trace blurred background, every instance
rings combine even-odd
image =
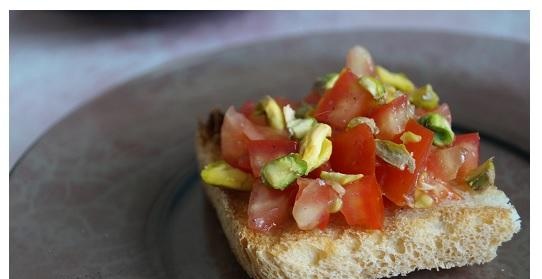
[[[331,32],[358,29],[396,29],[462,33],[477,36],[488,36],[520,41],[529,42],[529,11],[451,11],[434,12],[410,11],[405,12],[385,11],[332,11],[308,12],[304,11],[286,12],[277,11],[211,12],[159,12],[68,12],[10,11],[10,96],[10,168],[32,144],[50,127],[73,110],[112,87],[121,84],[173,59],[181,59],[255,41],[319,32]]]

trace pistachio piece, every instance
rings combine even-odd
[[[414,208],[428,208],[432,206],[433,206],[434,202],[433,198],[424,191],[419,189],[416,189],[414,195]]]
[[[417,107],[429,110],[435,109],[439,103],[439,97],[430,84],[427,84],[417,89],[412,93],[409,96],[410,101]]]
[[[311,118],[300,119],[296,119],[295,115],[295,111],[288,105],[283,107],[283,113],[287,128],[290,135],[297,139],[301,139],[317,122],[315,119]]]
[[[410,93],[414,91],[415,87],[413,83],[407,78],[407,76],[401,73],[394,73],[380,66],[376,66],[376,74],[382,82],[389,84],[402,91],[406,93]]]
[[[216,186],[220,186],[231,189],[247,191],[251,190],[253,180],[251,175],[244,172],[229,165],[225,161],[221,160],[221,161],[214,162],[209,164],[204,167],[200,174],[203,181],[207,184]]]
[[[342,209],[343,203],[342,199],[338,197],[329,203],[328,208],[329,213],[334,213],[338,212]]]
[[[270,96],[266,96],[260,101],[259,106],[262,108],[266,115],[269,123],[271,127],[278,130],[282,130],[285,128],[285,124],[283,112],[277,102]]]
[[[369,76],[363,76],[357,81],[369,92],[370,92],[374,99],[382,103],[385,102],[386,92],[385,88],[381,81],[373,77]]]
[[[403,144],[412,143],[416,143],[420,141],[421,141],[422,137],[410,131],[405,131],[400,137],[400,138],[403,143]]]
[[[307,162],[308,169],[307,173],[314,169],[323,163],[328,160],[331,155],[331,142],[326,138],[331,136],[332,129],[328,124],[318,123],[309,130],[303,138],[301,142],[300,150],[301,158]]]
[[[304,118],[311,117],[314,110],[314,106],[311,105],[304,102],[302,102],[302,103],[299,107],[295,112],[295,117],[300,118]]]
[[[342,185],[345,185],[349,183],[362,178],[364,174],[345,174],[337,172],[332,172],[322,171],[320,175],[320,178],[325,180],[328,181],[333,181],[338,183]]]
[[[385,140],[375,139],[376,149],[376,154],[382,159],[386,162],[396,167],[401,170],[405,170],[405,166],[408,167],[408,171],[413,174],[415,169],[415,160],[412,155],[406,148],[405,144],[398,144],[391,141]]]
[[[307,169],[307,163],[300,158],[299,154],[292,153],[273,160],[267,163],[261,170],[262,176],[263,181],[265,182],[273,188],[281,190],[285,189],[287,187],[294,181],[305,173]]]
[[[374,119],[365,117],[354,117],[349,121],[347,125],[347,129],[351,129],[358,125],[363,124],[368,125],[371,130],[374,136],[375,135],[379,133],[379,130],[375,123]]]
[[[293,110],[289,104],[285,106],[282,109],[285,122],[287,124],[292,121],[296,119],[295,115],[295,111]]]
[[[449,122],[441,115],[437,113],[428,113],[420,118],[418,121],[421,124],[434,132],[433,143],[435,145],[441,147],[450,145],[454,139],[454,134],[452,130]]]
[[[335,181],[331,180],[327,180],[326,183],[330,185],[330,186],[339,196],[341,198],[345,195],[346,191],[344,187],[342,185]]]
[[[494,157],[491,157],[482,164],[475,169],[470,172],[465,179],[465,182],[470,186],[472,190],[477,191],[482,191],[488,188],[489,186],[494,185],[495,181],[495,169],[493,161]]]
[[[332,152],[332,141],[326,138],[323,142],[322,145],[320,153],[316,159],[315,163],[314,164],[306,173],[307,174],[311,171],[328,161],[330,159]]]
[[[307,118],[303,119],[296,119],[288,123],[287,126],[290,133],[294,138],[298,139],[302,139],[310,130],[317,122],[315,119],[311,118]]]
[[[337,73],[329,73],[325,75],[317,79],[317,80],[314,86],[315,86],[315,88],[323,90],[328,90],[332,88],[337,80],[339,76],[339,74]]]

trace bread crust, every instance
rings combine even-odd
[[[511,205],[507,196],[494,186],[479,194],[464,193],[464,200],[444,203],[435,208],[425,209],[405,209],[386,212],[383,230],[363,230],[349,226],[340,220],[335,220],[324,230],[303,231],[298,229],[293,222],[280,231],[272,234],[265,234],[253,231],[247,227],[248,193],[221,189],[206,184],[203,189],[216,210],[219,220],[231,247],[240,264],[252,278],[380,278],[406,274],[419,269],[438,269],[485,263],[495,258],[497,248],[520,230],[520,219],[515,208]],[[219,128],[221,121],[219,112],[214,111],[206,123],[201,123],[196,138],[196,147],[198,160],[201,166],[220,159]]]

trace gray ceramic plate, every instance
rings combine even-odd
[[[529,275],[529,50],[528,44],[501,40],[449,34],[375,31],[323,34],[257,43],[191,59],[174,61],[115,89],[71,114],[46,133],[17,164],[10,174],[10,276],[16,278],[240,278],[246,276],[231,254],[214,213],[202,194],[193,147],[196,119],[205,117],[210,108],[221,107],[270,94],[299,98],[305,94],[316,76],[340,69],[346,49],[355,44],[363,44],[370,49],[378,63],[409,73],[416,82],[431,82],[452,109],[456,128],[467,131],[478,129],[482,134],[482,158],[496,155],[498,185],[508,193],[523,220],[521,232],[499,249],[497,258],[489,264],[441,271],[422,271],[411,273],[410,278],[523,278]]]

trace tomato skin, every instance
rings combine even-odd
[[[333,87],[325,92],[315,109],[314,116],[318,121],[328,124],[334,128],[339,129],[344,129],[348,122],[353,118],[357,116],[367,116],[372,110],[376,104],[371,94],[358,83],[358,77],[345,67],[340,74],[336,82]]]
[[[406,169],[402,171],[395,167],[384,162],[377,163],[376,171],[376,175],[383,192],[386,197],[397,205],[402,206],[406,205],[406,199],[412,192],[414,186],[421,171],[425,169],[433,138],[433,132],[419,124],[414,120],[410,120],[407,124],[405,128],[406,131],[410,131],[422,137],[422,139],[418,142],[411,142],[406,144],[407,150],[412,153],[416,163],[416,168],[413,174]],[[396,142],[401,142],[398,134],[394,140]]]
[[[349,174],[355,174],[374,175],[375,171],[375,159],[376,161],[375,141],[372,133],[370,129],[367,125],[362,124],[342,132],[338,131],[332,135],[332,139],[333,151],[330,160],[332,168],[336,171]]]
[[[380,130],[376,137],[380,139],[384,139],[388,140],[403,132],[406,124],[410,118],[410,114],[408,110],[408,96],[404,95],[398,97],[389,103],[380,106],[372,113],[371,117],[374,119],[377,126]]]
[[[293,185],[289,186],[284,191],[273,189],[257,179],[253,186],[249,200],[248,211],[248,228],[262,232],[268,232],[276,228],[282,227],[289,219],[294,200],[297,190],[297,186]]]
[[[474,169],[479,165],[479,158],[480,138],[479,133],[470,133],[466,134],[462,134],[456,135],[454,141],[453,146],[460,146],[466,149],[467,151],[465,158],[465,162],[463,164],[459,169],[457,174],[457,178],[461,179],[465,178],[468,173]]]
[[[290,140],[256,140],[248,142],[248,149],[250,160],[250,164],[252,172],[255,177],[260,177],[260,171],[263,166],[268,162],[275,159],[288,154],[297,152],[297,142]]]
[[[338,194],[328,185],[322,180],[318,179],[298,178],[297,183],[300,186],[296,196],[296,200],[293,207],[292,214],[300,230],[310,230],[316,228],[324,229],[327,225],[329,221],[329,206],[331,202],[338,197]]]
[[[240,107],[239,112],[241,113],[254,124],[263,126],[267,125],[267,120],[265,115],[263,114],[257,114],[256,111],[256,105],[255,103],[251,101],[247,101]]]
[[[374,175],[367,175],[360,179],[352,182],[344,186],[346,191],[343,197],[343,205],[341,212],[349,225],[359,226],[365,229],[382,229],[384,218],[384,207],[381,189]]]

